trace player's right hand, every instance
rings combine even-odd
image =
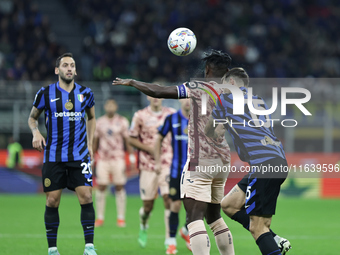
[[[130,84],[132,80],[133,79],[121,79],[117,77],[114,81],[113,79],[112,85],[118,85],[131,86],[131,84]]]
[[[156,162],[155,163],[155,168],[154,169],[156,174],[160,174],[161,172],[161,163],[162,162],[158,161]]]
[[[33,136],[32,144],[33,148],[39,151],[40,153],[43,150],[46,145],[46,143],[44,137],[40,134],[42,133],[38,132]]]

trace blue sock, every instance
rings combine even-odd
[[[45,222],[46,234],[47,235],[48,247],[56,247],[57,239],[57,233],[59,225],[59,218],[58,207],[56,208],[54,208],[46,206],[45,211],[44,218]]]
[[[170,237],[176,237],[176,235],[179,223],[179,218],[178,213],[172,212],[171,211],[169,218]]]
[[[256,243],[260,249],[262,255],[281,255],[281,252],[272,235],[272,233],[268,232],[267,232],[263,234],[256,240]]]
[[[93,203],[89,203],[87,204],[81,205],[81,223],[83,227],[85,242],[85,244],[89,243],[93,243],[94,235],[94,230],[95,216],[95,212],[93,207]]]

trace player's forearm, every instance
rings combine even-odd
[[[158,135],[155,145],[154,151],[154,155],[155,161],[156,163],[160,161],[161,150],[163,138],[161,135]]]
[[[93,147],[93,153],[95,154],[97,152],[99,145],[99,138],[98,137],[94,137],[93,140],[93,144],[92,149]]]
[[[31,131],[33,136],[38,133],[40,133],[39,129],[38,128],[38,121],[35,119],[31,117],[29,117],[28,120],[28,125]]]
[[[38,128],[38,119],[42,111],[33,106],[30,113],[28,120],[28,125],[34,137],[35,134],[41,133],[40,132]]]
[[[90,118],[92,119],[87,120],[87,143],[89,147],[93,147],[93,142],[94,144],[93,138],[94,140],[94,135],[96,124],[96,119],[94,118]]]
[[[150,147],[144,144],[136,138],[132,137],[130,137],[129,140],[129,144],[139,150],[146,151],[144,152],[150,153]]]
[[[162,86],[157,84],[141,82],[142,81],[131,80],[130,85],[134,87],[143,93],[149,96],[156,98],[167,98],[178,99],[178,94],[176,86]]]

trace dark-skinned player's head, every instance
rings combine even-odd
[[[227,71],[228,71],[231,64],[232,59],[231,58],[228,54],[221,51],[213,50],[211,50],[207,53],[204,54],[206,55],[202,60],[204,61],[205,65],[205,77],[208,78],[222,78]]]

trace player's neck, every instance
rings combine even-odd
[[[106,113],[106,116],[111,119],[115,116],[115,113],[108,113],[110,114]]]
[[[69,83],[67,83],[61,79],[59,77],[59,87],[68,92],[71,92],[74,87],[74,80],[73,80]]]
[[[159,106],[151,106],[150,104],[151,111],[156,112],[160,112],[162,110],[162,106],[161,105]]]
[[[181,112],[184,117],[189,118],[189,110],[185,110],[181,109]]]

